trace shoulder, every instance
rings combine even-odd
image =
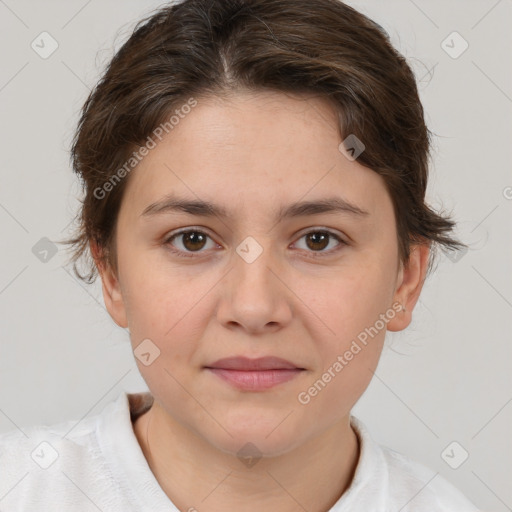
[[[389,470],[390,491],[395,495],[403,495],[404,491],[410,491],[411,501],[403,511],[435,510],[437,512],[478,512],[477,508],[466,498],[462,492],[437,472],[414,460],[385,446],[380,446]]]
[[[364,446],[366,461],[365,469],[367,480],[373,480],[373,488],[378,487],[380,495],[385,495],[382,504],[386,506],[386,510],[392,510],[396,507],[403,512],[479,512],[477,508],[453,485],[437,472],[414,460],[388,447],[379,444],[374,441],[363,423],[356,418],[352,417],[352,424]],[[375,487],[375,481],[380,482]]]
[[[103,415],[98,415],[78,420],[71,420],[50,425],[38,425],[21,428],[0,434],[0,496],[3,496],[2,503],[8,510],[48,510],[44,507],[51,503],[58,509],[64,510],[75,504],[84,503],[85,496],[94,500],[95,495],[107,492],[107,489],[115,487],[115,481],[102,454],[98,441],[99,422]]]
[[[94,417],[89,419],[74,429],[79,421],[72,420],[51,425],[36,425],[9,431],[0,435],[0,461],[3,468],[24,468],[29,470],[35,467],[47,469],[60,459],[60,462],[72,460],[86,453],[90,453],[95,440]]]

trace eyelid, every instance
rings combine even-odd
[[[172,231],[164,236],[164,240],[169,240],[181,234],[187,233],[190,232],[199,232],[206,235],[210,236],[213,240],[213,236],[212,236],[207,228],[200,226],[188,226],[185,228],[181,228],[175,231]]]
[[[324,232],[329,234],[343,242],[348,244],[348,240],[345,239],[346,238],[348,239],[348,236],[345,237],[336,230],[323,226],[315,226],[311,228],[304,228],[304,230],[299,231],[296,236],[301,237],[307,234],[317,232]]]

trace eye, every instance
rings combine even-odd
[[[210,239],[214,247],[216,245],[208,234],[196,229],[188,229],[173,234],[164,241],[164,245],[168,246],[170,250],[179,256],[188,257],[193,257],[193,253],[204,252],[200,250],[207,246],[207,240]],[[181,247],[176,248],[173,244],[175,238]]]
[[[303,234],[299,240],[305,239],[307,252],[320,253],[320,255],[331,254],[338,251],[344,245],[348,245],[341,237],[331,231],[316,229]],[[334,238],[338,243],[335,248],[327,251],[324,250],[330,243]]]
[[[186,229],[173,234],[165,239],[164,243],[172,252],[181,257],[194,257],[194,253],[201,253],[203,249],[213,248],[217,245],[208,234],[198,229]],[[313,253],[313,257],[332,254],[340,250],[343,245],[349,245],[340,236],[328,230],[321,229],[317,229],[308,232],[302,235],[299,240],[305,239],[306,243],[306,251]],[[331,242],[334,238],[338,243],[334,249],[324,250]],[[211,242],[211,246],[207,248],[208,238]]]

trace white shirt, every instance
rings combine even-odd
[[[47,426],[33,426],[22,430],[14,430],[0,435],[0,511],[5,512],[65,512],[72,511],[91,512],[100,510],[104,512],[180,512],[163,491],[150,468],[134,433],[132,420],[151,406],[152,398],[149,392],[130,394],[123,391],[115,401],[110,403],[100,414],[78,421],[69,421]],[[352,415],[351,423],[360,441],[361,452],[354,477],[348,489],[328,512],[479,512],[454,486],[438,474],[396,452],[373,441],[362,422]],[[205,510],[198,502],[197,511]]]

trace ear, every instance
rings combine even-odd
[[[101,249],[94,241],[90,241],[90,250],[101,278],[103,295],[104,301],[108,312],[116,324],[123,328],[128,328],[126,310],[118,278],[110,266],[106,264],[101,256]]]
[[[420,243],[412,245],[409,259],[407,263],[401,266],[397,280],[396,289],[394,296],[393,303],[399,302],[405,310],[397,311],[396,316],[387,323],[387,330],[392,331],[400,331],[404,329],[411,323],[413,310],[419,298],[425,279],[428,266],[428,262],[430,251],[430,243]]]

